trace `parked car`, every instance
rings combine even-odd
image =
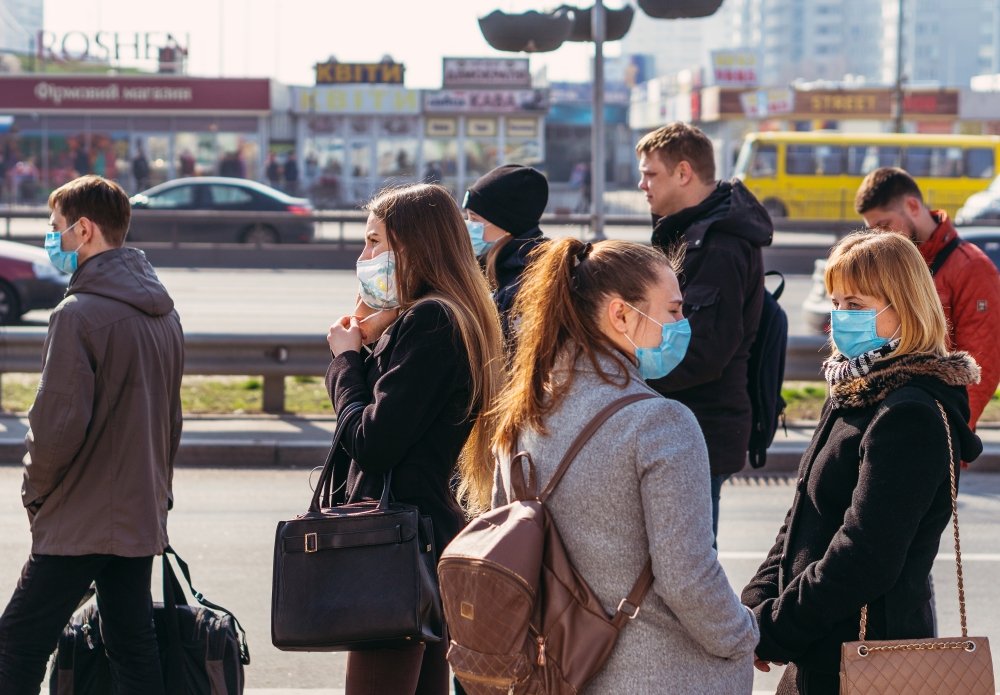
[[[1000,224],[1000,176],[997,176],[986,190],[971,195],[956,213],[955,218],[955,225],[967,225]]]
[[[129,241],[176,241],[264,243],[305,243],[314,240],[315,225],[311,218],[313,207],[307,199],[292,197],[272,187],[247,179],[220,177],[191,177],[171,180],[132,196],[131,201],[134,210],[149,211],[134,218],[129,233]],[[171,213],[178,212],[231,212],[240,214],[232,218],[181,220]],[[254,219],[244,214],[255,212],[274,213],[262,219]]]
[[[811,288],[802,306],[802,314],[808,330],[816,334],[824,334],[829,331],[830,311],[832,307],[830,298],[826,292],[824,278],[826,259],[815,259]],[[984,227],[964,227],[959,230],[960,237],[978,246],[1000,270],[1000,228]]]
[[[47,309],[55,307],[64,297],[69,277],[54,267],[45,251],[35,246],[11,241],[0,241],[0,324],[9,324],[16,321],[27,312],[36,309]]]

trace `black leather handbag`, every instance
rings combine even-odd
[[[410,642],[437,642],[443,638],[443,622],[435,567],[436,561],[431,520],[414,506],[390,502],[391,472],[385,476],[383,492],[378,500],[336,502],[335,470],[343,471],[346,453],[340,445],[341,425],[353,410],[341,413],[331,448],[307,512],[293,519],[277,523],[273,570],[271,626],[273,645],[285,651],[349,651],[396,646]]]

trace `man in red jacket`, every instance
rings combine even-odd
[[[969,352],[982,368],[981,381],[968,387],[970,404],[970,426],[974,428],[986,405],[995,392],[1000,381],[1000,275],[992,262],[977,246],[961,239],[945,212],[927,209],[917,183],[905,170],[884,166],[869,173],[863,181],[856,195],[855,208],[869,227],[891,231],[907,236],[915,243],[931,270],[950,330],[952,348]]]

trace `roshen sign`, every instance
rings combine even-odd
[[[159,56],[159,50],[163,48],[179,48],[186,52],[189,46],[189,37],[185,34],[183,44],[175,34],[167,32],[111,32],[99,31],[93,34],[80,31],[71,31],[61,34],[49,31],[42,30],[37,33],[37,54],[40,59],[48,61],[77,61],[90,59],[111,61],[130,60],[156,60]]]

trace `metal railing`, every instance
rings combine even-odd
[[[324,376],[330,360],[330,352],[324,337],[311,335],[227,334],[187,334],[185,338],[185,375],[215,376],[220,375],[259,376],[263,378],[263,411],[270,413],[285,412],[285,378],[291,376]],[[7,330],[0,334],[0,377],[5,373],[37,373],[41,371],[42,348],[46,330]],[[822,336],[790,336],[787,350],[785,380],[790,381],[814,381],[821,379],[820,370],[826,338]]]

